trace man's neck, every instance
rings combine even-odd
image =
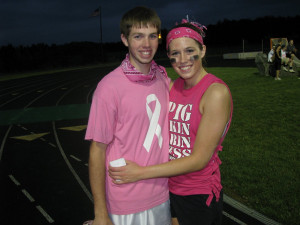
[[[145,64],[147,65],[143,65],[139,68],[135,68],[143,74],[148,75],[150,71],[150,68],[151,64]]]
[[[140,63],[137,64],[137,63],[130,61],[131,63],[135,68],[137,70],[143,74],[148,75],[150,71],[151,63],[144,64]]]

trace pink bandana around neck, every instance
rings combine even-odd
[[[164,70],[162,69],[152,60],[150,68],[150,72],[147,75],[140,72],[132,65],[129,58],[129,54],[127,54],[126,57],[121,64],[122,69],[127,78],[131,81],[136,82],[149,82],[155,79],[156,79],[156,71],[158,70],[162,73],[164,74]]]
[[[168,48],[171,41],[178,38],[185,37],[191,38],[197,41],[203,45],[204,45],[203,39],[201,35],[197,32],[190,28],[186,27],[177,27],[179,28],[175,28],[170,31],[167,36],[166,47],[168,51]]]

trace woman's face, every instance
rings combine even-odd
[[[179,75],[181,77],[186,80],[195,78],[200,75],[201,70],[203,69],[202,64],[202,59],[205,55],[206,49],[205,45],[203,45],[203,49],[201,51],[199,44],[194,39],[186,37],[181,37],[183,38],[178,38],[171,41],[169,45],[169,49],[168,56],[172,65],[174,69]]]

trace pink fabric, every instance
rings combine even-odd
[[[154,61],[154,60],[151,62],[150,71],[148,75],[143,74],[139,71],[130,63],[129,54],[127,54],[126,57],[121,64],[122,69],[124,73],[127,77],[130,80],[134,82],[147,82],[152,80],[156,78],[156,71],[160,71],[159,72],[167,77],[167,74],[164,68],[157,65]]]
[[[166,49],[168,50],[169,45],[171,41],[177,38],[186,37],[191,38],[197,41],[203,45],[204,45],[203,38],[204,36],[205,38],[205,33],[203,30],[203,29],[207,29],[205,26],[200,24],[196,22],[189,22],[188,20],[184,19],[182,19],[181,24],[187,24],[187,23],[193,26],[198,29],[201,34],[192,29],[188,27],[178,27],[171,30],[168,34],[166,40],[167,38],[166,45]]]
[[[209,86],[214,83],[221,83],[226,85],[223,81],[211,74],[207,74],[197,85],[190,89],[184,89],[184,80],[180,78],[176,80],[171,90],[170,95],[169,129],[170,140],[169,151],[170,160],[188,156],[191,154],[194,144],[199,124],[201,121],[202,116],[199,111],[199,105],[203,95]],[[230,119],[225,129],[222,137],[211,159],[205,168],[199,171],[169,178],[169,188],[172,193],[185,196],[185,195],[208,194],[207,205],[210,205],[214,193],[218,201],[220,196],[220,192],[222,188],[221,181],[221,177],[219,167],[221,161],[218,156],[217,152],[223,150],[221,145],[230,126],[232,114],[232,108]]]
[[[169,80],[164,73],[160,73],[165,69],[158,70],[156,66],[153,71],[153,75],[156,79],[151,79],[147,82],[138,82],[134,81],[124,74],[122,66],[120,66],[102,79],[95,90],[91,107],[89,120],[85,138],[91,140],[108,144],[106,152],[106,166],[111,161],[122,157],[126,159],[134,161],[143,166],[158,164],[168,161],[168,122],[167,118],[168,112]],[[149,209],[168,201],[168,183],[166,178],[153,179],[145,180],[134,183],[119,186],[112,183],[111,178],[107,175],[106,179],[107,201],[108,212],[112,214],[123,215],[135,213]]]
[[[190,28],[184,27],[173,28],[168,34],[167,37],[166,45],[168,50],[168,47],[171,41],[178,38],[185,37],[191,38],[197,41],[203,45],[203,39],[201,35],[197,32]]]

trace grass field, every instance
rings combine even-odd
[[[257,68],[207,68],[208,72],[212,73],[225,81],[231,89],[234,105],[233,119],[231,127],[223,144],[224,148],[220,155],[222,162],[221,169],[224,192],[229,196],[241,202],[251,208],[282,224],[300,224],[300,158],[299,154],[300,148],[300,81],[295,77],[285,77],[280,81],[275,81],[273,78],[259,75]],[[173,79],[177,78],[174,71],[170,68],[167,69],[169,76]]]

